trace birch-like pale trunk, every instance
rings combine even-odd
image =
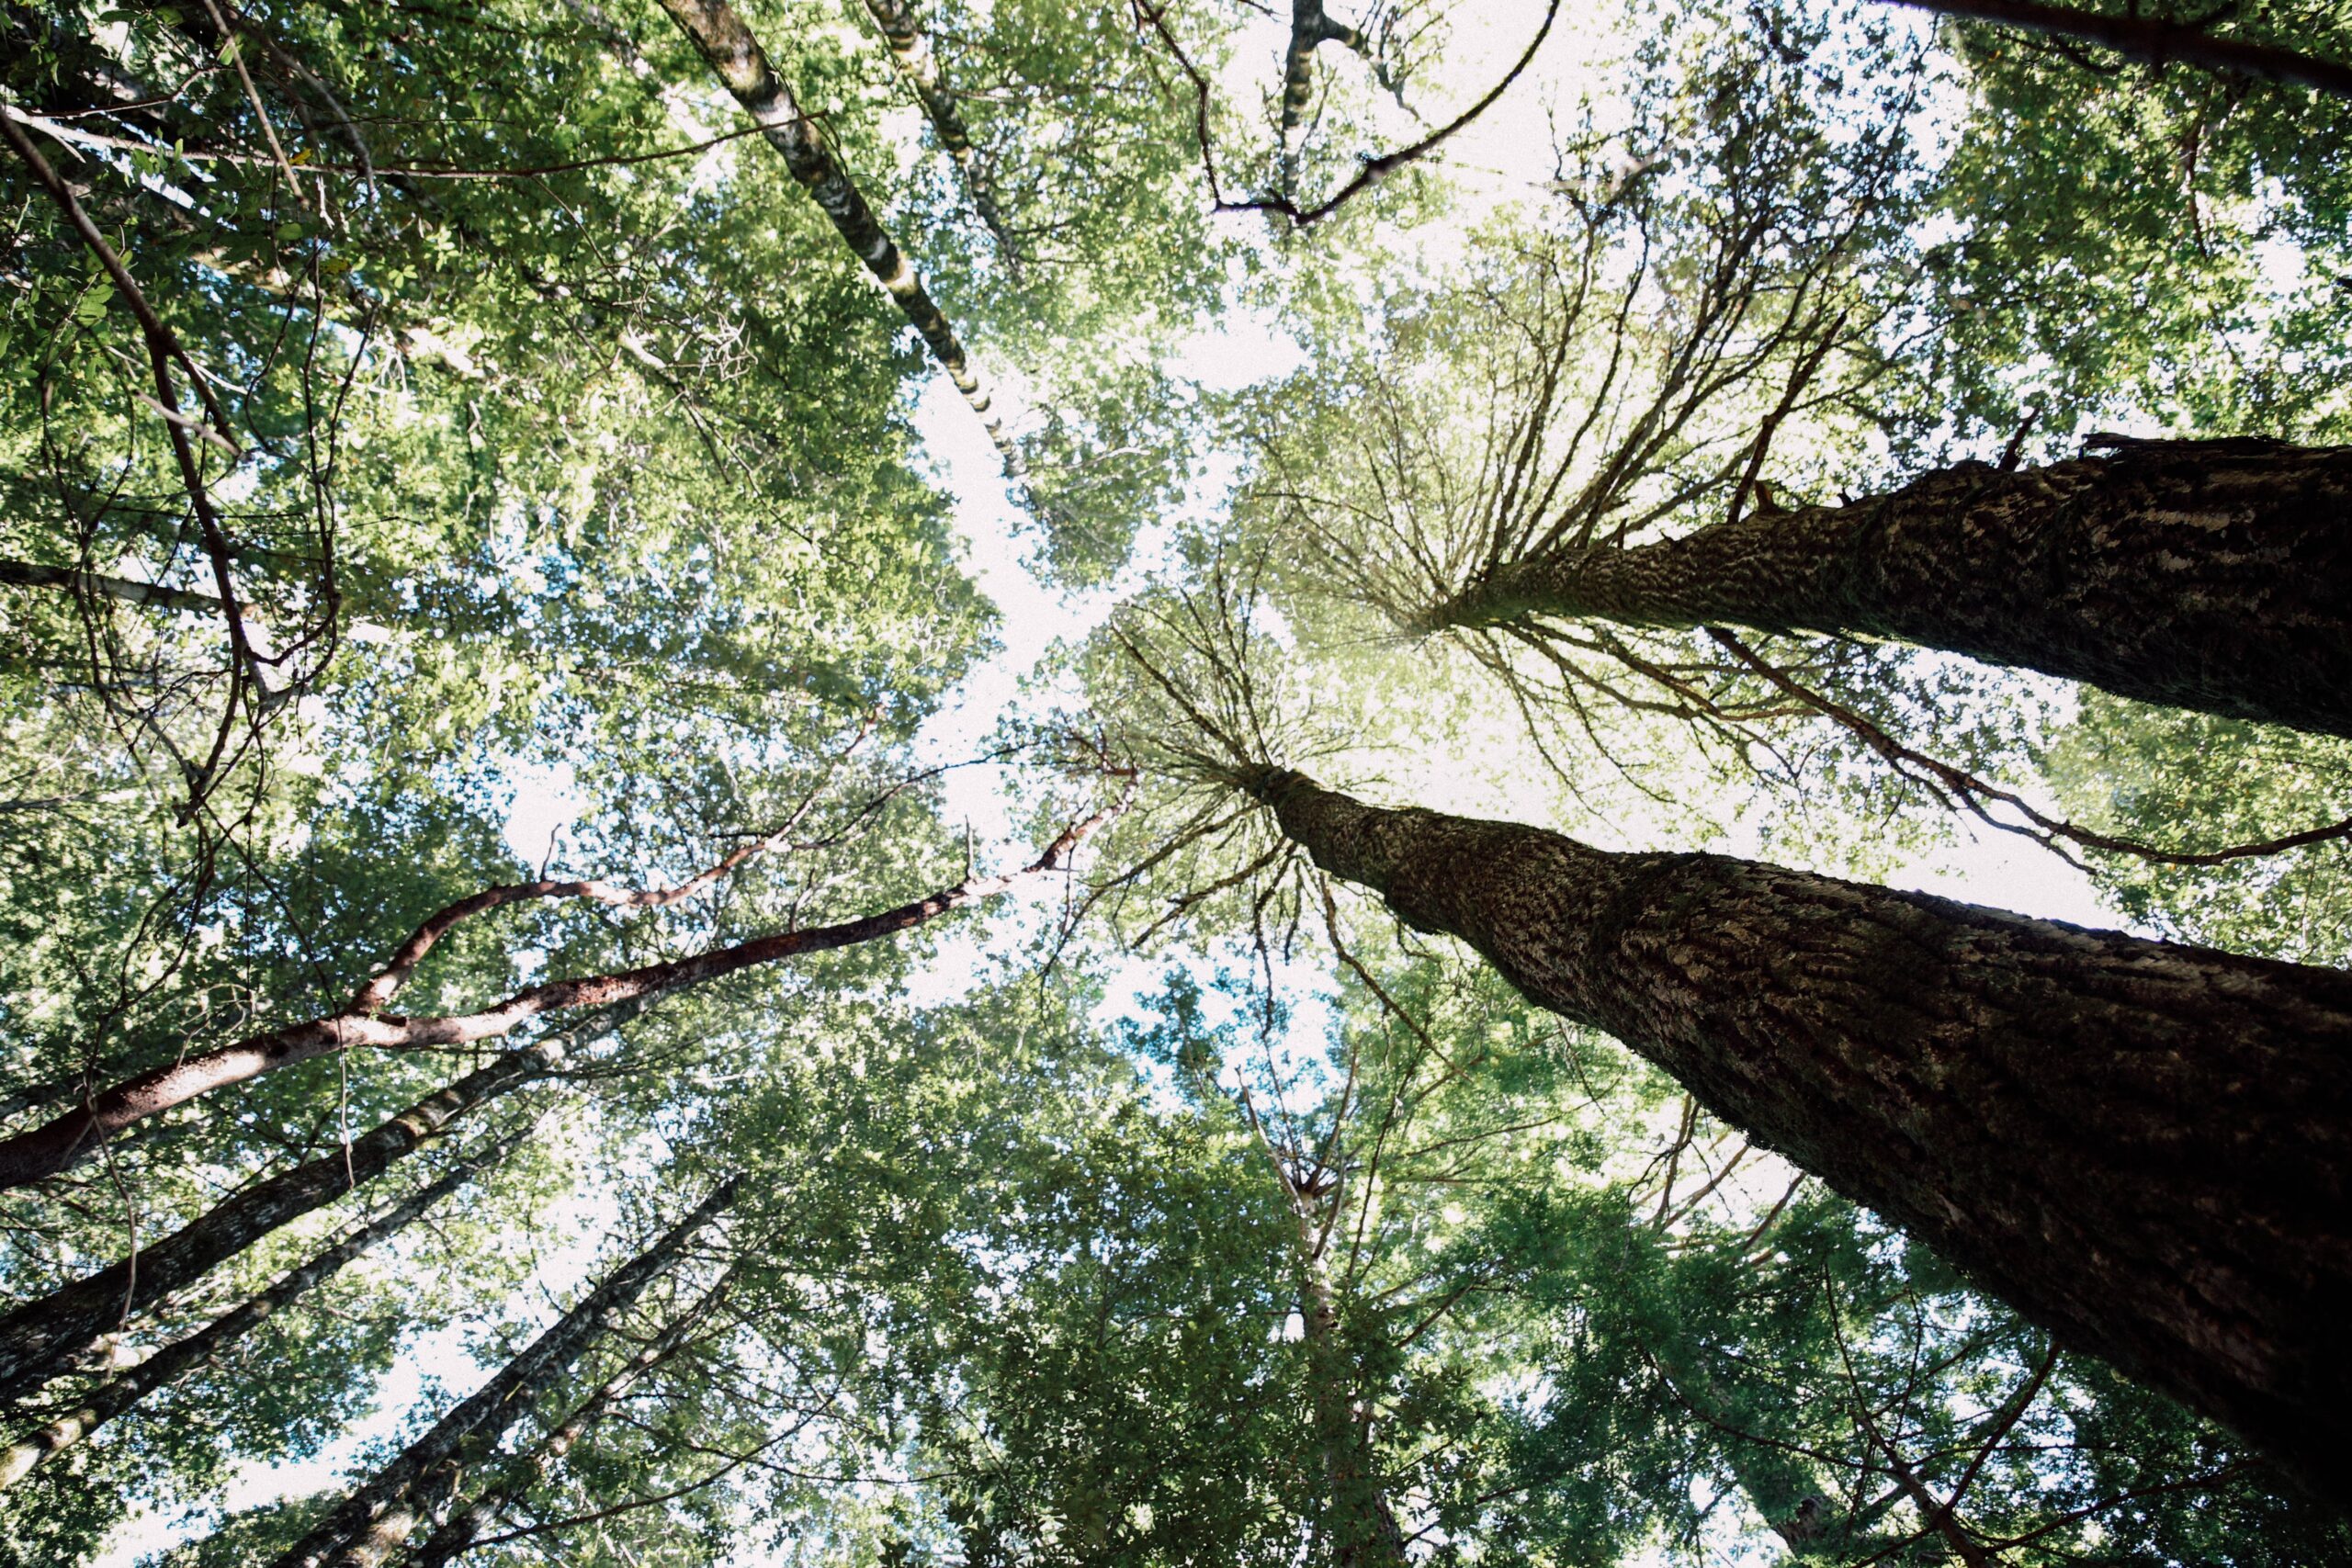
[[[1674,1077],[1716,1116],[1928,1244],[2072,1348],[2097,1355],[2244,1434],[2318,1491],[2352,1498],[2352,1365],[2340,1348],[2352,1301],[2352,974],[2135,938],[1708,853],[1610,853],[1523,825],[1370,807],[1284,770],[1238,779],[1326,872],[1377,893],[1408,925],[1464,940],[1536,1004],[1615,1036]]]
[[[466,1463],[487,1453],[588,1348],[617,1325],[646,1288],[670,1268],[690,1240],[724,1213],[736,1195],[740,1179],[729,1178],[654,1245],[616,1269],[499,1371],[346,1498],[312,1532],[275,1560],[275,1568],[377,1568],[400,1551],[417,1526],[441,1509]]]
[[[2122,442],[2114,454],[2008,472],[1973,462],[1929,474],[1903,490],[1839,505],[1763,512],[1656,545],[1559,549],[1501,563],[1423,618],[1422,627],[1496,626],[1542,616],[1666,627],[1736,626],[1770,633],[1823,633],[1891,639],[2082,682],[2139,701],[2352,737],[2352,447],[2303,449],[2264,441]]]
[[[999,452],[1008,477],[1018,481],[1025,473],[1025,462],[995,406],[992,393],[945,316],[846,172],[823,129],[802,109],[741,17],[725,0],[662,0],[662,5],[745,111],[761,126],[765,140],[781,154],[792,177],[808,192],[847,244],[922,335],[934,358],[981,421]]]
[[[2142,62],[2157,65],[2178,62],[2211,71],[2301,85],[2339,96],[2352,97],[2352,66],[2283,48],[2216,36],[2205,28],[2125,14],[2103,14],[2022,0],[1883,0],[1949,16],[1984,21],[2092,44]]]
[[[376,1220],[363,1225],[209,1324],[93,1387],[72,1408],[0,1452],[0,1492],[10,1488],[51,1455],[78,1444],[151,1393],[213,1363],[246,1335],[381,1242],[393,1235],[503,1155],[512,1145],[503,1143],[457,1165]]]
[[[477,1071],[413,1105],[343,1147],[245,1189],[167,1237],[54,1292],[18,1306],[0,1319],[0,1404],[17,1399],[72,1370],[74,1359],[125,1321],[189,1286],[282,1224],[329,1203],[382,1173],[469,1111],[547,1076],[560,1061],[560,1046],[547,1043],[500,1055]]]
[[[989,232],[1009,269],[1018,272],[1019,252],[998,203],[992,175],[977,152],[960,107],[922,27],[912,0],[863,0],[864,7],[881,32],[896,69],[920,101],[941,145],[956,166],[974,208]]]
[[[355,1047],[393,1050],[473,1044],[501,1037],[532,1018],[562,1011],[639,1003],[752,967],[892,936],[1067,864],[1077,847],[1112,814],[1105,811],[1066,829],[1037,861],[1013,873],[967,878],[891,909],[828,926],[780,931],[669,962],[532,986],[477,1012],[429,1017],[395,1016],[385,1010],[432,948],[457,924],[493,908],[535,899],[581,898],[619,907],[645,908],[670,905],[712,884],[782,836],[757,840],[675,888],[633,891],[599,881],[546,880],[492,887],[442,909],[421,925],[342,1011],[266,1032],[216,1051],[180,1059],[87,1096],[74,1110],[0,1142],[0,1189],[26,1185],[69,1168],[130,1124],[207,1093],[284,1067]]]

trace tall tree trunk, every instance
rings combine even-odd
[[[2098,1355],[2242,1432],[2322,1491],[2352,1499],[2352,1366],[2339,1342],[2352,1303],[2352,975],[2104,932],[1712,854],[1610,854],[1528,826],[1367,807],[1291,772],[1266,770],[1238,780],[1329,873],[1377,892],[1408,925],[1465,940],[1536,1004],[1613,1035],[1674,1077],[1714,1114],[1929,1244],[2072,1347]]]
[[[2117,442],[2115,454],[2007,473],[1973,462],[1930,474],[1901,491],[1838,506],[1761,513],[1657,545],[1559,550],[1501,565],[1426,616],[1423,626],[1496,625],[1538,615],[1678,627],[1728,624],[1770,632],[1819,632],[1889,638],[2091,683],[2138,700],[2352,737],[2352,447],[2303,449],[2264,441]]]
[[[662,5],[785,161],[792,177],[810,194],[843,239],[924,339],[933,356],[982,422],[998,449],[1008,477],[1017,479],[1025,472],[1025,463],[993,404],[993,397],[948,321],[849,176],[820,124],[806,116],[739,15],[723,0],[662,0]]]
[[[502,1055],[471,1074],[384,1122],[349,1145],[243,1190],[161,1242],[0,1317],[0,1403],[17,1399],[69,1371],[74,1359],[124,1320],[193,1283],[277,1227],[369,1181],[468,1111],[548,1074],[560,1057],[560,1046],[544,1043]]]
[[[71,1409],[0,1454],[0,1490],[8,1489],[51,1455],[75,1445],[153,1392],[209,1365],[262,1323],[388,1237],[394,1235],[511,1149],[512,1141],[502,1141],[449,1170],[376,1220],[362,1226],[213,1321],[95,1387]]]
[[[269,1031],[208,1054],[180,1059],[118,1083],[47,1122],[0,1141],[0,1189],[26,1185],[69,1168],[130,1124],[209,1092],[277,1069],[355,1047],[393,1049],[471,1044],[501,1037],[531,1018],[555,1012],[648,1003],[651,998],[755,966],[892,936],[1068,863],[1077,846],[1113,814],[1106,810],[1068,828],[1036,861],[1015,872],[966,879],[895,908],[831,925],[778,931],[690,956],[622,971],[561,979],[530,987],[475,1013],[430,1017],[392,1016],[384,1010],[424,957],[452,926],[487,910],[525,900],[574,897],[636,908],[666,904],[714,881],[752,852],[745,849],[675,889],[631,892],[597,881],[547,881],[492,887],[440,910],[416,930],[387,965],[357,991],[345,1010]]]
[[[619,1321],[649,1284],[667,1270],[688,1242],[724,1212],[735,1197],[740,1179],[729,1178],[653,1246],[619,1268],[469,1397],[364,1483],[311,1533],[277,1560],[274,1568],[375,1568],[400,1550],[417,1525],[440,1506],[464,1463],[487,1452],[590,1346]]]
[[[865,10],[882,33],[896,68],[916,95],[944,150],[956,164],[975,209],[990,233],[1009,270],[1019,273],[1020,254],[997,202],[993,177],[978,156],[958,104],[923,30],[911,0],[862,0]]]
[[[515,1468],[492,1489],[457,1510],[417,1551],[413,1568],[442,1568],[465,1552],[488,1530],[505,1504],[520,1497],[552,1471],[615,1402],[641,1378],[673,1354],[699,1325],[732,1282],[731,1272],[674,1319],[650,1343],[588,1394]]]
[[[1358,1393],[1355,1371],[1341,1332],[1341,1317],[1329,1270],[1331,1231],[1314,1200],[1295,1188],[1283,1178],[1300,1233],[1299,1289],[1316,1440],[1324,1471],[1327,1498],[1326,1527],[1336,1568],[1400,1568],[1407,1562],[1402,1533],[1373,1465],[1369,1413]],[[1322,1201],[1337,1202],[1336,1190]]]
[[[1883,0],[1950,16],[1982,20],[2078,40],[2109,49],[2130,59],[2156,65],[2177,62],[2212,71],[2308,86],[2332,95],[2352,97],[2352,66],[2285,49],[2215,36],[2203,27],[2126,15],[2095,13],[2024,0]]]

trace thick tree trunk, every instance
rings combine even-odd
[[[503,1505],[523,1495],[554,1469],[613,1404],[647,1373],[672,1356],[697,1328],[732,1281],[730,1275],[673,1320],[660,1334],[593,1391],[495,1487],[457,1510],[417,1551],[413,1568],[442,1568],[467,1551],[493,1525]]]
[[[74,1359],[128,1318],[193,1283],[283,1224],[322,1206],[380,1174],[467,1111],[545,1076],[558,1061],[558,1049],[543,1044],[505,1054],[342,1147],[244,1190],[173,1235],[113,1265],[0,1316],[0,1403],[17,1399],[71,1370]]]
[[[662,5],[784,160],[793,178],[808,190],[851,249],[892,298],[984,425],[1000,453],[1007,476],[1018,479],[1025,471],[1024,461],[993,405],[993,398],[948,321],[849,176],[820,126],[804,113],[748,28],[726,0],[662,0]]]
[[[2352,1311],[2352,975],[2077,928],[1718,855],[1603,853],[1537,828],[1365,806],[1292,773],[1268,771],[1243,782],[1327,872],[1375,891],[1411,926],[1464,939],[1538,1005],[1612,1034],[1669,1073],[1718,1117],[1914,1234],[2073,1347],[2099,1356],[2237,1429],[2323,1492],[2352,1499],[2352,1367],[2339,1343]]]
[[[2129,15],[2102,14],[2021,0],[1885,0],[1949,16],[1982,20],[2091,43],[2139,62],[2160,65],[2175,61],[2209,70],[2307,86],[2333,95],[2352,97],[2352,66],[2280,48],[2215,36],[2204,28]]]
[[[375,1568],[399,1551],[416,1526],[441,1506],[465,1462],[488,1451],[589,1347],[616,1324],[648,1286],[669,1269],[688,1242],[723,1213],[736,1195],[739,1179],[730,1178],[659,1241],[618,1269],[480,1388],[357,1489],[314,1530],[276,1560],[276,1568]]]
[[[2259,441],[2121,443],[2116,454],[2008,473],[1973,463],[1930,474],[1902,491],[1838,506],[1762,513],[1668,542],[1629,548],[1594,547],[1505,564],[1428,615],[1426,626],[1495,625],[1537,615],[1681,628],[1711,625],[1884,637],[2087,682],[2138,700],[2352,737],[2352,447],[2304,449]]]
[[[865,10],[882,33],[896,67],[916,95],[944,150],[955,163],[974,206],[1010,269],[1018,270],[1020,255],[996,199],[993,178],[978,156],[958,104],[917,17],[912,0],[862,0]]]
[[[197,1330],[90,1390],[74,1407],[0,1454],[0,1491],[9,1488],[52,1454],[76,1444],[150,1393],[207,1366],[272,1315],[402,1228],[501,1156],[513,1145],[503,1143],[458,1165],[384,1214],[282,1276],[265,1290]]]

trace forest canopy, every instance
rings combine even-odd
[[[0,1568],[1214,1565],[2352,1564],[2352,14],[2323,0],[6,0],[0,40]]]

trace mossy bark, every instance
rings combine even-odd
[[[1668,1072],[1713,1113],[1931,1246],[2073,1348],[2096,1354],[2246,1435],[2305,1481],[2339,1499],[2352,1498],[2352,1368],[2338,1342],[2352,1312],[2352,975],[2100,931],[1713,854],[1609,854],[1528,826],[1368,807],[1292,773],[1270,773],[1247,782],[1327,872],[1375,891],[1411,926],[1464,939],[1538,1005],[1611,1033]]]

